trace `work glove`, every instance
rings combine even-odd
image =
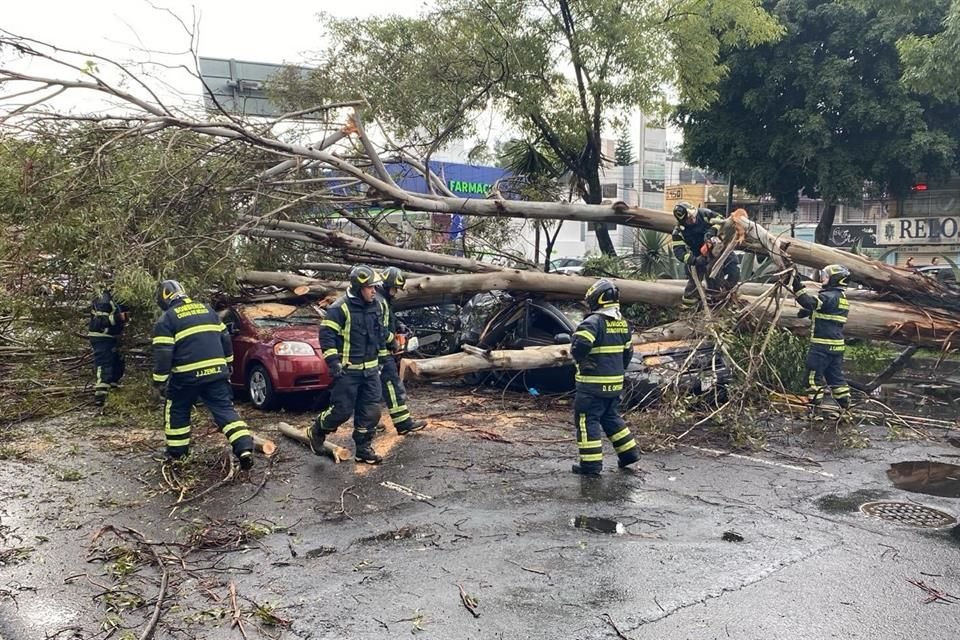
[[[800,318],[807,318],[811,316],[811,310],[805,308],[801,308],[797,313],[797,317]]]
[[[341,363],[339,360],[336,360],[328,363],[328,367],[330,375],[332,381],[336,381],[338,379],[343,375],[343,371]]]
[[[804,288],[802,281],[798,272],[794,269],[791,285],[791,289],[794,293],[798,292]]]
[[[701,255],[695,258],[692,262],[692,265],[696,267],[705,267],[708,262],[708,257]]]

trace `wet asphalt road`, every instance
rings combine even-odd
[[[102,561],[86,562],[91,538],[104,524],[132,526],[155,541],[184,541],[189,523],[215,520],[268,521],[275,531],[234,553],[191,556],[193,571],[174,578],[156,638],[242,638],[233,627],[229,583],[234,584],[248,637],[318,638],[633,638],[638,639],[955,638],[960,628],[960,601],[923,603],[929,594],[911,581],[960,597],[960,542],[945,529],[930,531],[864,517],[856,508],[870,499],[914,501],[958,515],[960,500],[894,489],[886,473],[891,463],[918,459],[960,464],[960,450],[947,444],[941,431],[928,441],[886,441],[878,429],[867,449],[843,450],[798,436],[770,438],[769,452],[717,455],[710,445],[680,447],[644,456],[642,475],[618,472],[611,452],[601,479],[583,479],[568,473],[575,449],[566,426],[568,407],[521,399],[504,401],[499,394],[459,398],[447,390],[416,393],[413,407],[421,413],[447,413],[422,434],[402,439],[386,433],[376,446],[389,460],[379,468],[318,459],[286,442],[263,490],[244,504],[263,478],[263,464],[248,477],[170,515],[175,496],[157,489],[163,484],[151,455],[160,442],[156,431],[106,435],[95,453],[64,458],[43,434],[59,427],[49,423],[24,436],[35,460],[2,462],[1,547],[33,546],[27,560],[0,568],[0,638],[104,638],[105,601],[90,599],[111,584]],[[148,601],[138,611],[121,610],[122,622],[136,638],[153,608],[157,572],[143,567],[129,581]],[[626,526],[622,536],[574,528],[570,521],[578,516],[613,519]],[[266,627],[252,613],[254,603],[269,603],[289,628]],[[67,467],[83,472],[78,482],[57,480]],[[264,434],[275,417],[260,415],[251,421]],[[475,618],[461,601],[461,590],[477,602]],[[723,541],[726,530],[741,534],[743,542]],[[283,418],[306,425],[307,414]]]

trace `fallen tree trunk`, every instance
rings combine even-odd
[[[469,373],[492,370],[525,370],[563,366],[573,362],[569,345],[550,345],[514,350],[504,350],[490,351],[483,354],[463,352],[421,360],[402,359],[400,374],[402,380],[430,381],[460,377]]]
[[[591,278],[512,270],[504,270],[498,273],[425,276],[408,280],[406,288],[397,295],[395,306],[398,310],[465,299],[475,294],[494,290],[535,293],[549,299],[564,300],[581,300],[595,280]],[[899,303],[851,300],[845,333],[848,337],[884,340],[906,345],[914,345],[949,350],[957,350],[956,337],[960,331],[960,315],[937,309],[926,309]],[[643,303],[664,307],[679,306],[683,288],[658,282],[613,279],[621,290],[621,300],[624,304]],[[289,274],[278,274],[271,272],[243,272],[241,277],[245,283],[248,273],[260,285],[270,284],[283,287],[293,284],[308,290],[328,291],[341,285]],[[777,324],[799,334],[809,332],[810,321],[794,317],[800,308],[792,298],[783,298],[784,311]],[[752,306],[762,296],[740,296],[746,305]],[[762,309],[754,309],[751,314],[755,319],[766,320]]]
[[[292,439],[305,446],[309,447],[309,438],[307,434],[308,427],[302,428],[298,428],[285,422],[281,422],[276,425],[278,429],[283,435]],[[324,453],[330,457],[337,463],[350,459],[351,455],[348,450],[325,440],[323,445]]]
[[[356,237],[336,231],[313,225],[273,219],[261,219],[253,216],[241,215],[240,220],[251,225],[243,228],[241,232],[247,235],[273,237],[318,243],[325,246],[373,254],[406,262],[449,268],[474,273],[484,273],[501,271],[501,267],[471,259],[398,247]]]
[[[594,278],[505,269],[496,273],[461,275],[433,275],[408,279],[406,288],[396,296],[396,309],[401,309],[446,301],[455,296],[469,297],[478,293],[493,291],[522,291],[540,294],[551,299],[570,300],[582,300],[587,289],[595,282]],[[612,279],[620,289],[622,303],[644,303],[668,307],[679,305],[683,289],[654,282],[618,279]]]

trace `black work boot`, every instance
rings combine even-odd
[[[396,430],[399,435],[407,435],[422,430],[427,426],[427,422],[424,420],[415,420],[409,419],[398,425],[396,425]]]
[[[570,470],[575,474],[591,477],[599,477],[601,473],[601,468],[592,466],[573,464]]]
[[[620,455],[618,459],[618,468],[623,469],[627,468],[631,465],[634,464],[640,460],[640,454],[638,448],[634,447]]]
[[[251,469],[254,465],[254,460],[253,451],[249,450],[245,450],[238,453],[239,467],[240,465],[241,470],[247,470]]]
[[[357,462],[375,465],[381,464],[383,462],[383,458],[377,454],[369,444],[365,444],[363,445],[358,445],[355,454],[355,461]]]
[[[326,433],[320,428],[319,417],[310,428],[306,429],[306,434],[309,446],[312,452],[318,456],[324,456],[325,454],[324,444]]]

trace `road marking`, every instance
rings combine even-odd
[[[778,462],[766,459],[747,456],[726,451],[701,447],[693,445],[679,444],[678,446],[712,454],[719,457],[731,457],[767,465],[806,473],[831,478],[835,478],[834,474],[817,469],[807,468]]]

